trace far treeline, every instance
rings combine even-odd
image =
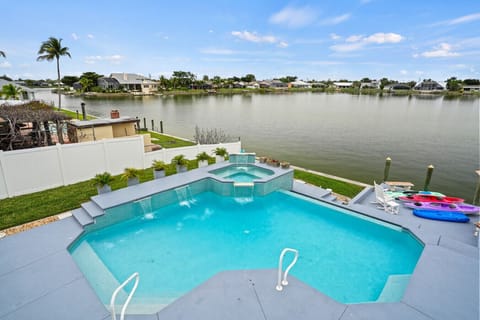
[[[235,76],[227,78],[223,78],[219,76],[210,77],[205,74],[200,80],[193,72],[183,71],[174,71],[170,77],[160,76],[157,81],[159,86],[159,91],[184,90],[190,90],[210,88],[222,89],[225,88],[234,88],[240,83],[247,85],[256,82],[261,82],[266,80],[257,80],[255,74],[249,74],[239,77]],[[359,80],[349,80],[345,79],[335,80],[324,80],[320,81],[312,80],[304,81],[314,88],[329,88],[333,87],[335,82],[348,82],[352,83],[351,89],[358,89],[362,88],[367,84],[378,84],[377,89],[383,90],[385,87],[397,84],[402,84],[411,89],[416,85],[417,81],[401,82],[396,80],[385,78],[378,80],[374,80],[367,78],[363,78]],[[107,91],[97,85],[97,80],[105,76],[94,72],[85,72],[80,77],[67,75],[61,78],[61,83],[66,87],[74,87],[74,84],[79,83],[81,88],[77,91],[86,92],[105,92]],[[462,80],[455,77],[451,77],[445,81],[447,90],[451,92],[461,92],[464,86],[476,85],[480,85],[480,79],[466,79]],[[57,85],[57,81],[50,79],[43,80],[17,79],[23,82],[26,86],[33,87],[49,87]],[[294,82],[298,80],[298,76],[286,76],[273,79],[286,84]],[[5,76],[0,77],[7,80],[13,80]],[[431,81],[431,79],[424,79],[424,81]]]

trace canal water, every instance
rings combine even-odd
[[[184,96],[161,96],[118,98],[84,98],[65,96],[61,105],[73,110],[80,110],[80,103],[85,102],[88,113],[102,117],[108,117],[111,109],[118,109],[122,115],[146,117],[149,128],[153,119],[157,130],[161,119],[166,133],[193,139],[195,126],[220,129],[235,139],[241,138],[243,148],[247,151],[288,161],[295,165],[368,183],[382,180],[386,156],[393,158],[389,180],[412,181],[419,189],[423,188],[428,165],[433,164],[435,168],[429,189],[464,198],[468,201],[472,201],[478,177],[474,171],[480,169],[479,156],[479,119],[480,99],[471,97],[449,98],[437,95],[399,96],[385,96],[317,93],[302,93]],[[56,102],[56,96],[45,92],[39,92],[37,98]]]

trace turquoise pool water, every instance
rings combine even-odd
[[[227,270],[276,268],[281,250],[286,247],[299,249],[299,260],[290,273],[308,284],[338,301],[346,303],[381,301],[392,301],[392,294],[384,291],[388,281],[398,287],[398,278],[402,284],[393,295],[393,299],[398,301],[424,247],[408,233],[394,227],[287,192],[278,191],[263,197],[255,197],[249,202],[238,202],[232,197],[223,197],[211,192],[198,193],[187,205],[173,204],[153,210],[139,202],[135,207],[136,217],[86,234],[71,247],[71,254],[104,303],[108,304],[112,292],[120,283],[134,272],[139,272],[141,280],[130,309],[134,313],[156,311],[221,271]],[[276,280],[272,279],[272,289]]]
[[[226,179],[232,180],[236,182],[250,182],[267,177],[274,174],[273,171],[263,168],[251,165],[245,164],[241,165],[235,164],[227,167],[211,171],[209,172],[220,177]]]

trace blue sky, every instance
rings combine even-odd
[[[189,1],[126,1],[122,0],[112,1],[30,1],[18,0],[9,2],[2,14],[2,31],[0,35],[0,49],[6,53],[6,59],[0,57],[0,73],[15,78],[32,79],[57,78],[54,62],[36,61],[40,43],[51,36],[63,39],[62,45],[69,47],[72,58],[61,58],[61,75],[79,75],[90,70],[105,75],[115,72],[129,72],[157,78],[161,75],[170,76],[174,70],[189,71],[201,78],[205,75],[227,77],[254,73],[258,80],[293,75],[305,80],[380,78],[385,77],[402,81],[430,78],[442,81],[453,75],[459,78],[480,78],[480,0],[442,1],[340,0],[334,1]]]

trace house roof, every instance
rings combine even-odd
[[[13,84],[16,88],[17,87],[21,88],[22,91],[32,93],[34,92],[34,90],[25,86],[17,84],[17,83],[13,81],[9,81],[4,79],[0,79],[0,89],[4,86],[9,84]]]
[[[112,125],[120,123],[129,123],[136,122],[139,120],[138,119],[131,117],[119,117],[121,118],[109,119],[104,119],[82,120],[73,120],[69,122],[69,124],[77,128],[86,128],[104,126]]]
[[[141,75],[130,73],[112,73],[111,75],[110,73],[110,78],[114,78],[121,84],[138,84],[153,83],[157,83]]]
[[[97,80],[101,80],[111,84],[119,84],[118,80],[116,78],[106,77],[102,77]]]

